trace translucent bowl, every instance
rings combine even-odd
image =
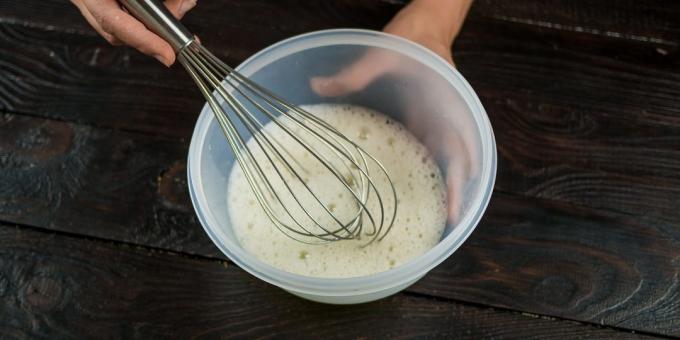
[[[487,116],[476,94],[460,74],[440,57],[423,47],[401,38],[375,31],[351,29],[335,29],[303,34],[275,44],[259,52],[241,64],[237,70],[296,105],[332,102],[359,105],[372,108],[402,122],[408,110],[418,109],[424,115],[437,115],[425,129],[437,134],[455,134],[463,140],[465,152],[476,157],[468,157],[475,174],[466,180],[461,213],[455,223],[449,223],[440,242],[427,252],[408,262],[387,271],[367,276],[338,279],[309,277],[286,272],[262,262],[243,249],[234,236],[227,207],[227,181],[235,159],[208,105],[204,106],[193,133],[188,158],[188,184],[195,211],[206,232],[219,249],[244,270],[261,279],[301,297],[325,303],[344,304],[367,302],[391,295],[411,285],[452,254],[474,230],[489,202],[496,174],[496,149],[493,133]],[[378,51],[392,67],[387,73],[356,93],[335,98],[322,98],[310,89],[310,77],[324,75],[333,75],[365,55]]]

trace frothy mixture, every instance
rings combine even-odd
[[[302,108],[323,119],[380,161],[387,170],[395,186],[398,199],[398,209],[392,230],[381,241],[362,247],[365,242],[358,240],[346,240],[316,245],[303,244],[289,238],[275,227],[258,203],[240,167],[235,165],[230,176],[228,186],[228,202],[229,212],[236,237],[244,249],[262,261],[285,271],[308,276],[336,278],[364,276],[388,270],[422,254],[437,244],[444,229],[447,215],[445,182],[434,160],[424,146],[400,124],[382,114],[362,107],[332,104],[307,105]],[[323,195],[337,195],[339,206],[344,202],[341,194],[330,192]],[[387,186],[387,179],[380,177],[377,181],[379,186]],[[308,158],[303,155],[293,155],[302,162]],[[281,144],[287,143],[287,139],[280,139]],[[273,128],[271,121],[265,128]],[[255,142],[251,139],[249,145]]]

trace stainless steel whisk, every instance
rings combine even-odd
[[[285,101],[237,72],[221,61],[199,43],[193,35],[157,0],[122,0],[123,5],[149,28],[169,43],[177,54],[177,59],[191,76],[210,106],[236,158],[244,176],[263,210],[278,229],[288,236],[300,242],[313,243],[366,238],[364,245],[383,239],[393,226],[397,209],[397,197],[395,187],[386,170],[380,162],[332,126],[309,112]],[[323,192],[337,192],[339,197],[346,193],[351,211],[337,211],[326,196],[324,200],[317,193],[318,188],[308,183],[309,171],[321,169],[337,188],[329,190],[328,183],[323,183]],[[273,121],[275,126],[265,128],[265,121]],[[383,182],[376,182],[377,176],[383,177]],[[309,166],[311,160],[315,164],[311,170]],[[286,139],[288,147],[281,140]]]

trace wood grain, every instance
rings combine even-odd
[[[628,40],[678,42],[680,35],[680,23],[676,20],[680,13],[680,5],[673,1],[663,0],[640,1],[630,0],[554,0],[544,1],[516,0],[511,3],[501,0],[479,0],[474,3],[471,12],[472,17],[483,17],[552,29],[601,35]],[[354,23],[359,27],[380,27],[378,21],[370,17],[358,18],[369,12],[387,18],[409,0],[339,0],[325,3],[317,2],[301,3],[295,0],[271,1],[260,0],[250,1],[229,0],[204,2],[194,9],[184,20],[187,26],[198,29],[202,34],[226,25],[250,31],[265,31],[268,36],[297,26],[307,30],[316,25],[323,27],[334,24],[330,20],[360,20]],[[93,32],[75,9],[71,8],[66,0],[43,0],[39,5],[31,1],[7,0],[0,3],[0,11],[3,21],[19,23],[67,31],[76,31],[89,34]],[[354,13],[345,11],[348,7],[354,9]],[[294,20],[301,15],[306,20]],[[204,22],[198,18],[210,20]],[[231,20],[223,20],[226,16]]]
[[[0,10],[0,41],[3,45],[0,57],[4,61],[0,67],[0,110],[18,113],[25,113],[95,125],[185,138],[189,135],[204,101],[193,83],[178,64],[168,70],[155,61],[128,48],[112,47],[90,30],[75,7],[65,1],[48,0],[40,3],[8,1]],[[230,64],[236,65],[255,52],[281,39],[309,31],[340,26],[380,28],[399,7],[392,5],[351,1],[335,3],[311,2],[305,7],[283,2],[252,1],[248,2],[224,1],[203,2],[184,20],[211,50]],[[293,16],[294,12],[304,16],[306,20],[292,20],[285,22],[275,19]],[[40,18],[45,18],[46,23],[34,23]],[[220,13],[229,13],[228,20]]]
[[[680,206],[678,202],[680,159],[680,76],[678,4],[668,1],[516,1],[510,5],[499,0],[477,1],[454,50],[457,65],[482,98],[495,129],[500,156],[496,195],[482,224],[466,245],[411,290],[412,292],[669,335],[680,336],[678,279],[680,246]],[[0,119],[0,220],[207,256],[220,256],[197,224],[186,194],[185,163],[187,140],[202,101],[179,67],[167,70],[134,51],[110,47],[95,35],[67,1],[48,0],[40,2],[7,0],[0,3],[0,110],[15,112]],[[165,336],[173,324],[188,325],[199,320],[183,321],[163,308],[149,306],[126,319],[136,305],[181,296],[187,300],[197,299],[215,314],[199,327],[219,329],[232,306],[282,301],[291,310],[304,307],[307,314],[327,313],[320,307],[310,307],[277,291],[265,300],[256,293],[212,297],[221,302],[209,302],[176,287],[154,298],[147,287],[186,276],[209,277],[200,270],[177,269],[183,275],[161,272],[158,266],[173,267],[174,260],[138,251],[118,255],[118,246],[82,245],[68,237],[71,251],[97,254],[121,267],[93,282],[93,290],[78,289],[95,302],[75,315],[101,315],[93,318],[104,329],[123,327],[130,334]],[[403,1],[356,1],[326,2],[204,1],[187,18],[187,24],[209,40],[218,54],[233,64],[276,40],[313,29],[342,26],[378,28],[402,5]],[[27,254],[19,268],[0,256],[0,262],[12,269],[1,273],[21,273],[24,267],[72,270],[80,281],[94,274],[49,244],[42,233],[22,239],[24,232],[16,232],[18,236],[0,241],[22,240]],[[425,325],[439,328],[438,317],[449,321],[440,337],[459,335],[453,329],[460,310],[401,295],[379,309],[358,309],[365,315],[395,309]],[[48,316],[35,312],[18,322],[42,331],[52,324],[74,324],[67,314],[54,312]],[[13,290],[14,311],[34,310],[18,290]],[[244,336],[261,334],[242,319]],[[135,320],[149,316],[142,313],[161,313],[149,325]],[[325,320],[322,324],[335,331],[348,324]],[[484,316],[487,323],[513,323],[495,316]],[[332,315],[349,318],[356,309],[342,309]],[[210,288],[215,289],[233,276],[218,277]],[[124,260],[153,257],[126,268]],[[302,12],[306,20],[280,20]],[[146,270],[153,273],[150,283],[139,278]],[[101,290],[117,292],[109,297],[94,296]],[[77,334],[89,335],[94,330],[76,328]],[[61,264],[48,267],[53,253]],[[232,22],[222,19],[225,12],[235,15]],[[241,306],[254,318],[254,306]],[[464,325],[473,325],[471,318],[460,317]],[[302,329],[305,322],[285,321]],[[127,287],[120,277],[136,281]],[[198,310],[185,303],[182,308],[193,312]],[[387,322],[378,315],[371,322]],[[39,281],[40,289],[53,289]],[[306,315],[303,321],[319,321]]]
[[[217,52],[227,50],[231,53],[244,53],[239,57],[244,58],[256,51],[272,43],[289,36],[315,30],[342,26],[380,29],[406,1],[358,0],[342,0],[330,2],[302,2],[295,0],[269,1],[264,0],[228,0],[224,1],[208,1],[202,2],[186,15],[182,21],[193,33],[202,37],[202,41]],[[14,0],[5,0],[0,5],[0,17],[4,22],[44,28],[65,32],[92,35],[96,34],[81,16],[77,9],[65,0],[46,0],[37,2]]]
[[[411,338],[415,337],[480,339],[485,338],[603,338],[636,339],[649,337],[565,321],[561,321],[400,294],[374,303],[351,306],[331,306],[304,301],[254,278],[235,267],[215,261],[198,260],[105,243],[84,240],[3,226],[0,230],[0,296],[0,333],[5,338],[42,337],[51,338],[217,338],[230,337],[245,338],[268,337],[323,338]]]
[[[456,59],[459,67],[479,93],[496,128],[500,156],[499,189],[529,196],[560,200],[579,205],[641,216],[650,223],[672,225],[680,221],[677,196],[679,163],[680,109],[676,100],[680,95],[680,59],[676,50],[660,45],[557,30],[550,30],[487,19],[470,20],[457,42]],[[189,81],[180,69],[167,70],[137,53],[104,46],[97,37],[0,24],[0,38],[8,42],[0,54],[5,62],[0,79],[2,105],[8,110],[87,124],[188,139],[202,101],[196,92],[180,86]]]
[[[46,0],[37,5],[30,1],[8,0],[0,4],[0,38],[6,51],[1,56],[6,62],[0,71],[6,81],[0,84],[0,110],[31,114],[96,125],[183,137],[187,137],[203,101],[179,66],[167,71],[154,61],[128,49],[110,47],[89,28],[76,9],[65,0]],[[605,1],[551,2],[518,1],[509,6],[501,1],[480,1],[474,7],[463,33],[485,28],[480,22],[499,22],[504,25],[482,44],[456,47],[457,55],[474,47],[480,48],[469,52],[488,56],[490,47],[501,45],[510,37],[517,46],[531,46],[532,42],[541,41],[550,48],[552,42],[535,36],[537,32],[558,31],[577,43],[593,34],[560,28],[569,27],[615,27],[635,36],[665,37],[663,41],[656,39],[640,40],[620,39],[611,34],[595,34],[591,46],[610,46],[612,41],[622,40],[632,43],[612,51],[595,50],[589,61],[609,55],[626,58],[642,53],[650,54],[657,59],[677,60],[678,35],[673,35],[678,25],[673,14],[679,10],[672,4],[662,6],[651,3]],[[186,24],[202,37],[207,46],[234,65],[256,51],[280,39],[312,30],[337,27],[358,27],[378,29],[401,7],[403,1],[369,1],[349,0],[329,2],[310,2],[303,6],[297,1],[213,1],[202,3],[185,18]],[[618,79],[615,84],[595,84],[598,90],[628,86],[635,79]],[[594,71],[595,76],[606,75],[606,63]],[[539,25],[546,18],[556,18],[552,26]],[[525,26],[530,29],[519,35],[512,27]],[[280,20],[301,15],[305,20]],[[524,58],[514,62],[526,68]],[[469,68],[461,63],[461,68],[467,76]],[[653,91],[665,88],[665,84],[658,84]],[[620,18],[630,18],[623,26]],[[542,55],[531,54],[534,61]],[[487,73],[482,76],[494,78],[494,74]],[[229,13],[229,20],[224,20],[224,13]],[[631,14],[643,12],[644,16]],[[645,68],[645,72],[655,71]]]
[[[145,131],[152,134],[188,137],[202,105],[201,97],[186,74],[178,67],[168,69],[129,49],[107,46],[97,37],[28,28],[17,25],[0,24],[0,40],[4,43],[0,54],[0,110],[125,130]]]
[[[177,141],[95,128],[57,121],[5,114],[0,117],[0,219],[17,223],[165,248],[213,256],[219,252],[207,238],[196,220],[187,192],[184,144]]]
[[[635,48],[635,44],[616,40],[607,42],[589,34],[575,39],[572,34],[552,31],[541,32],[529,27],[480,22],[478,30],[472,27],[459,38],[457,60],[460,68],[480,95],[495,129],[500,158],[497,188],[504,191],[545,198],[642,217],[650,223],[666,225],[671,233],[680,221],[680,203],[676,200],[680,187],[677,174],[680,170],[680,103],[680,58],[660,54],[651,47]],[[529,43],[522,37],[533,36]],[[492,42],[500,34],[504,39]]]
[[[652,225],[639,224],[633,220],[609,215],[560,203],[551,203],[544,200],[530,200],[496,193],[482,222],[460,250],[410,289],[421,293],[528,311],[535,313],[633,329],[646,330],[680,337],[680,246],[677,242],[678,231],[670,235]]]
[[[645,1],[625,0],[555,0],[539,1],[523,0],[510,2],[501,0],[480,0],[475,2],[471,14],[499,20],[533,26],[547,29],[606,36],[617,39],[662,43],[671,46],[677,46],[680,41],[680,22],[676,19],[680,14],[680,7],[677,2],[662,0]]]

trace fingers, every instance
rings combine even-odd
[[[374,49],[369,51],[353,64],[339,72],[335,75],[327,77],[313,77],[310,81],[310,85],[313,91],[321,96],[332,97],[346,95],[364,89],[377,78],[391,70],[394,66],[394,57],[379,50]]]
[[[88,9],[80,0],[72,0],[72,2],[79,10],[88,23],[106,40],[113,45],[119,45],[121,44],[120,40],[119,40],[109,33],[103,30],[101,26]]]
[[[167,0],[164,2],[166,6],[170,11],[177,19],[181,19],[187,12],[196,6],[198,0]]]
[[[168,67],[173,64],[175,60],[175,53],[171,46],[165,41],[149,30],[139,21],[121,9],[116,1],[112,2],[102,2],[93,15],[95,18],[100,17],[98,21],[103,31],[119,39],[124,43],[136,49],[145,54],[152,56]]]
[[[147,29],[144,25],[121,8],[118,2],[113,0],[96,1],[80,0],[71,0],[92,27],[109,42],[114,45],[127,44],[145,54],[152,56],[168,67],[175,62],[175,53],[171,46],[161,38]],[[165,4],[174,16],[179,19],[196,5],[197,0],[166,0]]]

